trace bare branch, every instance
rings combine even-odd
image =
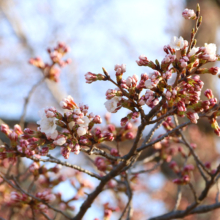
[[[38,82],[34,85],[33,86],[29,92],[26,98],[25,99],[24,108],[23,106],[23,111],[20,121],[20,125],[23,129],[24,127],[24,121],[27,109],[28,104],[31,97],[37,87],[44,82],[45,78],[45,77],[43,78]]]
[[[27,157],[33,160],[34,161],[36,161],[49,162],[58,164],[68,167],[75,169],[81,172],[83,172],[87,174],[100,180],[101,180],[101,177],[98,175],[80,167],[76,165],[73,165],[67,162],[63,162],[57,159],[46,159],[38,158],[31,156],[32,157]]]
[[[180,204],[182,196],[181,187],[182,186],[178,185],[178,189],[176,203],[175,204],[174,211],[177,210]]]
[[[147,144],[138,148],[137,150],[138,152],[143,150],[149,147],[162,140],[166,137],[173,133],[181,128],[182,128],[192,123],[190,122],[192,121],[187,121],[189,122],[186,122],[176,127],[172,130],[163,135],[159,138],[154,141]]]
[[[0,177],[4,179],[10,186],[24,194],[25,194],[29,196],[33,199],[38,201],[44,204],[56,212],[58,212],[64,216],[68,219],[72,219],[63,212],[50,205],[44,201],[30,194],[23,190],[19,184],[14,176],[13,177],[14,183],[15,181],[16,186],[9,180],[8,179],[4,177],[4,175],[0,173]]]

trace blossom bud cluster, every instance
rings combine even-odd
[[[101,74],[96,74],[89,72],[88,71],[85,75],[86,83],[90,83],[89,84],[98,80],[104,80],[107,78],[103,75]]]
[[[183,185],[189,183],[190,179],[190,171],[191,173],[194,169],[194,166],[191,164],[185,165],[182,170],[182,172],[175,161],[172,161],[170,164],[170,168],[173,169],[174,172],[179,176],[180,176],[180,177],[173,180],[173,183],[180,185]]]
[[[45,201],[46,202],[51,202],[55,200],[56,198],[57,197],[48,190],[47,190],[43,192],[40,192],[36,193],[36,197],[40,199]]]
[[[12,191],[10,196],[10,200],[9,204],[13,205],[11,204],[22,203],[29,203],[31,200],[32,199],[25,194],[22,194],[22,195],[14,191]]]
[[[29,60],[29,63],[35,66],[41,70],[42,70],[43,73],[45,77],[55,82],[58,82],[60,73],[60,69],[62,67],[63,67],[71,62],[71,60],[70,59],[64,60],[62,60],[63,56],[69,51],[69,48],[63,43],[58,43],[58,45],[53,49],[48,49],[48,51],[50,58],[52,62],[51,64],[45,63],[43,62],[41,58],[37,57],[38,58],[33,58]],[[55,66],[56,64],[60,67],[60,68],[59,68]]]
[[[14,128],[12,131],[7,125],[1,125],[1,130],[11,141],[12,149],[8,149],[3,145],[0,149],[0,156],[2,159],[7,158],[16,158],[16,154],[26,155],[27,157],[34,156],[38,157],[47,155],[49,151],[53,149],[57,146],[61,146],[61,153],[66,160],[72,151],[75,154],[79,154],[81,147],[87,146],[91,148],[93,144],[105,141],[110,141],[114,140],[114,136],[112,132],[106,131],[102,131],[96,128],[95,132],[91,132],[95,124],[101,124],[102,120],[100,116],[92,113],[88,114],[88,106],[83,104],[77,105],[76,104],[71,96],[69,96],[62,100],[60,104],[62,108],[69,110],[63,115],[53,107],[47,108],[39,112],[41,119],[37,123],[39,124],[38,131],[34,131],[28,128],[24,129],[24,133],[18,124]],[[31,172],[36,175],[38,174],[39,164],[35,163],[30,168]],[[61,126],[62,130],[57,130],[57,126]]]
[[[159,99],[155,97],[155,93],[153,91],[149,90],[147,90],[144,96],[142,96],[139,102],[140,105],[144,105],[144,104],[148,105],[148,106],[153,108],[155,106],[159,103]]]

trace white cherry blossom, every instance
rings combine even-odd
[[[183,48],[185,44],[183,37],[176,38],[178,37],[174,36],[171,41],[170,44],[171,47],[176,50],[179,50]]]
[[[114,97],[113,98],[109,100],[104,103],[106,108],[109,112],[114,113],[116,110],[118,102],[121,100],[121,97],[116,96]]]
[[[77,130],[78,137],[79,136],[81,136],[86,134],[87,130],[87,129],[83,127],[79,127]]]
[[[43,108],[39,113],[41,120],[40,120],[36,123],[40,125],[40,131],[45,133],[45,134],[49,136],[54,134],[55,130],[56,130],[56,126],[57,126],[55,122],[56,122],[56,118],[47,118],[46,114],[44,110]]]

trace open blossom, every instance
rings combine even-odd
[[[41,132],[44,132],[45,134],[50,136],[50,135],[54,134],[54,133],[56,129],[56,118],[48,118],[46,115],[46,114],[44,110],[40,110],[42,111],[39,111],[39,114],[41,118],[42,119],[37,122],[38,125],[39,123]]]
[[[75,127],[75,122],[74,121],[70,121],[72,122],[68,123],[68,125],[70,129],[71,131],[74,125]]]
[[[121,99],[121,97],[116,96],[114,97],[113,98],[109,100],[104,103],[107,110],[112,113],[115,113],[118,106],[118,104]]]
[[[152,89],[154,87],[152,82],[151,79],[149,79],[145,81],[145,87],[148,89]]]
[[[83,127],[79,127],[77,130],[78,137],[79,136],[81,136],[86,134],[87,130],[87,129]]]
[[[184,39],[182,37],[178,38],[175,36],[174,36],[171,41],[170,44],[170,46],[176,50],[178,50],[182,49],[185,45]]]
[[[205,53],[209,54],[210,55],[216,55],[216,51],[217,49],[216,44],[211,43],[209,44],[205,43]]]
[[[85,115],[82,119],[78,119],[77,122],[77,124],[81,127],[87,128],[90,122],[90,119],[86,116]]]
[[[182,13],[182,16],[186,19],[192,19],[196,17],[196,15],[194,11],[194,10],[186,8]]]
[[[205,43],[205,47],[202,47],[201,49],[204,53],[202,56],[202,58],[211,62],[215,61],[217,60],[216,53],[217,48],[215,44],[211,43],[209,44]]]
[[[196,54],[197,51],[198,53],[199,47],[193,47],[190,51],[188,55],[190,57]]]

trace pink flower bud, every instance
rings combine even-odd
[[[127,134],[126,132],[125,138],[128,139],[134,139],[134,134],[132,132],[128,132]]]
[[[113,132],[115,131],[115,126],[113,124],[109,124],[107,127],[108,131],[112,133]]]
[[[105,141],[113,141],[114,139],[114,135],[112,133],[108,132],[106,133],[105,133],[103,137],[105,138]]]
[[[126,66],[127,65],[123,64],[122,65],[116,64],[114,69],[116,72],[117,77],[118,75],[122,75],[125,71],[126,73]]]
[[[187,164],[184,168],[184,171],[187,172],[194,170],[194,166],[190,164],[188,166]]]
[[[10,136],[8,136],[11,141],[17,141],[18,139],[18,134],[14,131],[13,131],[8,135]]]
[[[196,14],[195,14],[194,10],[186,8],[182,13],[182,16],[186,19],[195,19],[196,18]]]
[[[3,133],[7,135],[9,135],[11,132],[8,125],[4,124],[3,123],[0,127],[2,133]]]
[[[211,67],[210,69],[209,67],[209,72],[213,75],[217,75],[219,73],[220,69],[219,67]]]
[[[56,166],[52,168],[52,171],[57,174],[61,169],[62,167],[62,165],[58,164]]]
[[[97,80],[97,75],[93,73],[89,72],[88,71],[85,75],[86,83],[90,83],[89,84]]]
[[[23,132],[20,126],[21,125],[16,124],[15,126],[14,124],[14,131],[19,135],[23,134]]]
[[[69,97],[63,99],[60,103],[60,105],[63,109],[67,109],[72,110],[78,107],[74,101],[74,100],[71,96],[67,96]]]
[[[129,122],[125,125],[124,129],[127,130],[129,130],[133,127],[131,123]]]
[[[199,117],[197,113],[189,112],[188,111],[187,116],[190,120],[192,123],[197,124],[197,119],[198,121]]]
[[[107,167],[105,163],[105,159],[100,157],[98,157],[94,160],[96,161],[94,162],[97,167],[97,169],[101,171],[105,171]]]
[[[110,154],[114,156],[119,156],[118,150],[114,148],[112,148]]]
[[[128,119],[129,118],[125,117],[121,119],[121,126],[125,126],[128,121]]]
[[[100,116],[98,115],[96,115],[93,119],[94,123],[97,124],[101,124],[102,122],[102,120]]]
[[[147,66],[150,61],[148,59],[145,55],[141,55],[140,57],[139,55],[139,60],[136,61],[139,66]]]
[[[71,148],[67,147],[61,146],[61,153],[65,159],[68,159],[70,154]]]
[[[49,150],[49,148],[47,147],[43,147],[40,152],[41,157],[42,156],[46,156],[48,154]]]

